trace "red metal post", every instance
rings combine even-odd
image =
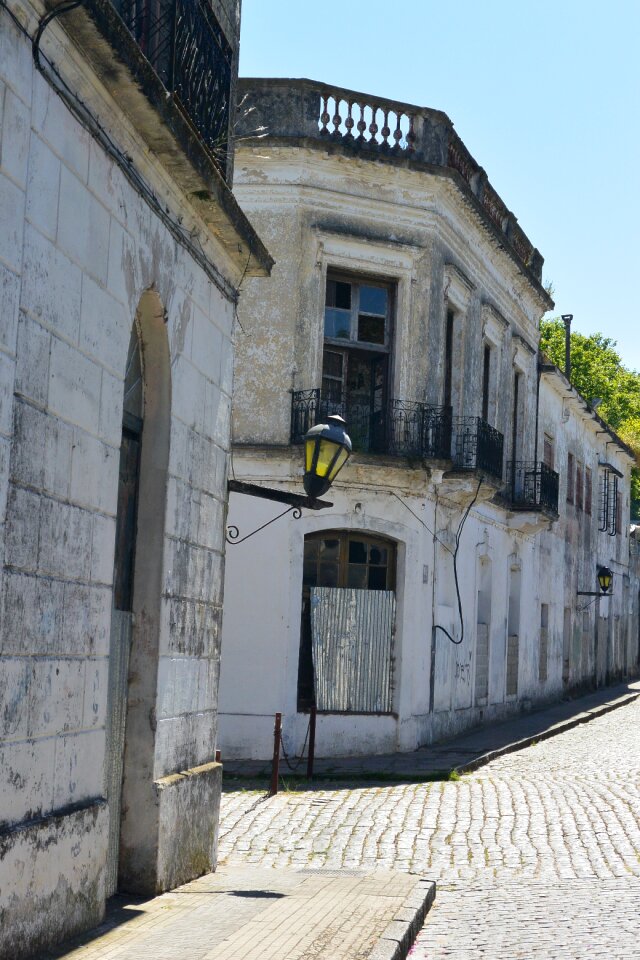
[[[308,751],[307,772],[307,779],[310,780],[313,776],[315,744],[316,722],[316,707],[314,704],[310,709],[309,747]]]
[[[216,750],[215,753],[215,762],[220,764],[221,760],[221,750]]]
[[[272,795],[277,794],[278,790],[279,766],[281,731],[281,721],[282,717],[281,713],[275,713],[274,738],[274,745],[270,793]]]

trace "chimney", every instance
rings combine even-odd
[[[561,315],[565,328],[565,367],[564,371],[567,379],[570,380],[571,374],[571,343],[570,341],[571,325],[573,318],[572,314]]]

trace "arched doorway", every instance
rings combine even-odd
[[[109,896],[119,888],[147,893],[155,889],[157,810],[153,794],[155,739],[155,707],[157,679],[161,592],[170,419],[170,363],[164,309],[155,291],[147,291],[141,298],[130,337],[125,368],[116,529],[107,729],[106,791],[110,814],[106,889]]]
[[[386,714],[392,712],[395,618],[396,544],[388,539],[357,530],[333,530],[305,536],[301,638],[298,674],[298,710],[306,710],[314,704],[319,712],[340,712]]]

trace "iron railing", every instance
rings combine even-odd
[[[522,511],[546,511],[558,517],[559,481],[558,473],[542,462],[537,463],[533,461],[508,461],[507,466],[507,483],[504,493],[504,497],[508,502],[511,509]]]
[[[421,402],[391,399],[384,408],[372,411],[370,405],[333,401],[322,397],[319,388],[292,392],[291,425],[291,444],[302,443],[308,429],[332,414],[338,414],[344,418],[355,450],[368,453],[376,453],[407,457],[451,459],[451,414],[449,408],[430,406]]]
[[[455,469],[465,471],[479,471],[501,481],[503,474],[503,448],[504,440],[503,435],[480,417],[455,417],[452,424],[453,438],[453,460]]]
[[[332,414],[338,414],[345,419],[354,450],[367,453],[375,453],[414,458],[451,460],[455,470],[477,470],[502,479],[503,436],[479,417],[452,417],[451,407],[435,407],[422,402],[392,399],[380,410],[372,411],[369,405],[349,404],[324,398],[318,388],[292,392],[291,427],[291,440],[293,444],[302,443],[306,432],[313,426]]]
[[[207,0],[112,0],[113,5],[182,114],[194,131],[223,175],[226,173],[231,89],[233,70],[233,52]]]

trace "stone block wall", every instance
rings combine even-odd
[[[115,165],[34,68],[30,44],[4,10],[0,12],[0,539],[0,955],[16,959],[97,921],[102,914],[109,814],[104,765],[114,553],[125,365],[132,326],[144,291],[152,291],[160,307],[168,345],[170,390],[169,465],[162,513],[160,619],[153,655],[157,681],[146,721],[149,729],[149,812],[135,811],[151,831],[149,869],[159,890],[213,867],[220,777],[215,757],[227,458],[229,446],[233,307],[142,200]],[[141,145],[135,151],[135,133],[81,63],[75,77],[79,92],[117,137],[126,138],[139,170],[180,216],[180,195]],[[189,862],[168,868],[176,822],[199,825],[189,838]],[[212,239],[207,252],[233,281],[235,269]],[[32,26],[39,11],[25,2],[16,4]],[[59,63],[73,57],[61,47]]]

